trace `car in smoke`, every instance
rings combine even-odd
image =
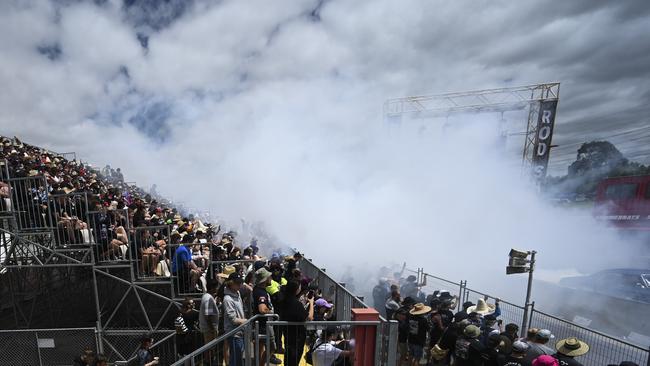
[[[650,304],[650,269],[608,269],[590,275],[569,277],[562,278],[559,282],[560,286],[581,290],[589,291],[613,297],[629,300],[637,301]]]
[[[598,185],[595,199],[594,210],[594,216],[598,219],[609,223],[618,228],[632,230],[650,230],[650,175],[642,176],[630,176],[614,177],[603,179]]]

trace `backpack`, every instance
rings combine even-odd
[[[313,365],[313,352],[325,342],[321,342],[316,344],[305,353],[305,360],[307,364],[312,365]]]
[[[454,354],[457,359],[468,360],[469,358],[469,351],[471,344],[470,340],[463,338],[459,338],[456,343],[456,348],[455,346]]]

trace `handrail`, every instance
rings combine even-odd
[[[209,350],[226,339],[230,337],[243,329],[251,324],[255,320],[261,318],[279,318],[278,314],[257,314],[242,324],[226,333],[212,340],[201,347],[197,349],[191,353],[176,361],[172,366],[178,365],[179,366],[184,364],[188,360],[205,352]]]
[[[571,321],[554,316],[538,310],[533,308],[533,313],[538,313],[551,318],[555,320],[569,324],[572,326],[576,327],[588,332],[597,334],[598,335],[620,343],[623,343],[636,349],[648,352],[648,349],[626,341],[616,337],[607,334],[600,331],[588,328],[577,324]]]
[[[176,335],[176,331],[170,331],[171,333],[164,337],[160,340],[152,345],[150,348],[151,349],[163,343],[163,342]],[[135,361],[137,360],[135,359],[139,356],[135,355],[128,359],[129,360],[121,361],[127,365]]]
[[[74,327],[72,328],[37,328],[17,329],[13,329],[9,330],[5,329],[0,329],[0,333],[25,332],[39,332],[56,331],[60,331],[83,330],[90,330],[97,331],[97,329],[93,327]]]

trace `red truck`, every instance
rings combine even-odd
[[[607,178],[600,182],[597,188],[594,209],[594,214],[597,219],[603,220],[608,222],[619,228],[639,230],[650,230],[650,175],[642,176],[628,176],[611,178]]]

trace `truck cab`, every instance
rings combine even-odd
[[[650,175],[643,176],[631,176],[607,178],[600,182],[596,193],[594,209],[594,215],[597,219],[605,221],[615,226],[620,228],[640,230],[650,230]]]

